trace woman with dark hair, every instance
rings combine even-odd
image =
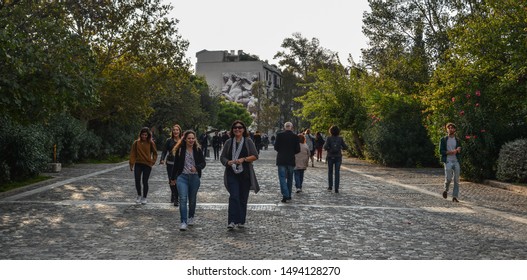
[[[130,154],[129,164],[130,166],[130,170],[134,172],[135,183],[137,194],[136,203],[147,204],[147,196],[149,188],[148,183],[149,177],[153,166],[157,160],[157,152],[155,144],[152,140],[152,135],[148,127],[143,127],[140,132],[138,139],[133,142]],[[141,189],[141,180],[143,185]]]
[[[321,133],[319,132],[316,133],[315,142],[317,158],[317,161],[322,161],[322,152],[325,141]]]
[[[166,167],[171,193],[171,202],[174,206],[178,206],[178,192],[176,186],[170,184],[171,173],[173,169],[174,160],[174,156],[171,152],[173,148],[177,143],[181,139],[182,131],[181,127],[176,123],[172,128],[171,137],[166,139],[165,146],[164,144],[163,150],[159,164],[161,165],[166,163]]]
[[[259,190],[259,186],[257,181],[252,163],[258,159],[258,152],[254,143],[251,139],[244,123],[239,120],[235,120],[232,125],[230,132],[231,137],[225,142],[220,159],[221,163],[225,166],[224,179],[224,184],[230,195],[229,199],[227,228],[232,231],[235,227],[242,228],[245,226],[249,193],[250,190],[254,190],[256,194]]]
[[[181,232],[187,230],[187,226],[193,226],[195,221],[194,219],[195,215],[196,203],[197,194],[200,186],[200,181],[202,170],[205,168],[206,164],[201,148],[196,138],[196,132],[189,130],[184,132],[182,137],[172,150],[172,153],[174,157],[174,167],[171,173],[171,185],[177,186],[179,198],[179,206],[181,223],[180,228]],[[188,202],[188,209],[187,206],[187,200]]]
[[[335,187],[335,193],[339,193],[340,173],[340,168],[342,161],[342,149],[348,149],[348,147],[345,143],[343,138],[339,135],[341,130],[336,126],[334,125],[330,127],[329,132],[330,136],[328,136],[324,145],[324,148],[327,152],[326,159],[328,166],[328,191],[332,192],[333,184]],[[335,180],[333,183],[333,168],[335,171]]]

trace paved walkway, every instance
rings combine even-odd
[[[527,259],[527,195],[463,181],[460,189],[461,203],[456,204],[441,197],[442,169],[394,169],[376,166],[363,161],[348,159],[342,165],[340,194],[326,192],[327,169],[322,161],[306,171],[303,193],[294,194],[291,203],[281,203],[275,164],[275,151],[263,151],[255,167],[261,187],[261,193],[250,195],[247,228],[226,231],[228,193],[223,186],[223,168],[219,162],[208,159],[199,194],[195,225],[185,232],[179,232],[179,210],[169,203],[169,190],[164,166],[155,166],[150,181],[149,203],[143,206],[134,204],[135,194],[133,176],[126,163],[104,165],[80,164],[56,174],[54,179],[36,185],[0,195],[0,259],[128,259],[169,259],[192,260],[244,259],[331,260],[406,259],[410,260],[433,259]]]

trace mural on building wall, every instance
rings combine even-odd
[[[234,73],[232,72],[230,73],[222,73],[223,77],[223,84],[221,93],[226,99],[230,101],[239,103],[246,107],[250,113],[254,116],[256,113],[256,105],[258,100],[253,94],[251,90],[253,83],[259,81],[259,72],[238,72]]]

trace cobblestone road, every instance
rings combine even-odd
[[[274,150],[266,150],[254,165],[261,187],[261,193],[250,195],[247,228],[230,231],[226,230],[228,194],[223,186],[223,168],[219,162],[208,159],[199,193],[195,225],[185,232],[179,232],[179,210],[169,203],[169,190],[164,166],[156,165],[152,172],[147,205],[136,205],[133,175],[125,163],[110,165],[77,165],[72,168],[65,168],[51,181],[0,195],[0,259],[60,259],[86,260],[91,259],[169,259],[192,260],[246,259],[250,260],[269,259],[353,260],[388,259],[418,260],[441,259],[464,259],[527,260],[527,195],[462,181],[460,190],[461,203],[455,204],[441,197],[442,169],[394,169],[381,167],[353,159],[347,159],[342,166],[340,194],[326,192],[327,169],[323,162],[317,162],[305,172],[304,192],[294,195],[289,203],[280,203],[281,197],[278,184]]]

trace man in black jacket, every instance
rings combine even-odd
[[[300,152],[300,147],[299,138],[292,130],[294,125],[290,122],[286,122],[284,125],[284,131],[277,134],[276,140],[273,148],[277,151],[276,164],[278,167],[278,175],[280,183],[280,187],[283,199],[280,201],[284,203],[291,199],[293,180],[293,175],[295,164],[295,154]]]

